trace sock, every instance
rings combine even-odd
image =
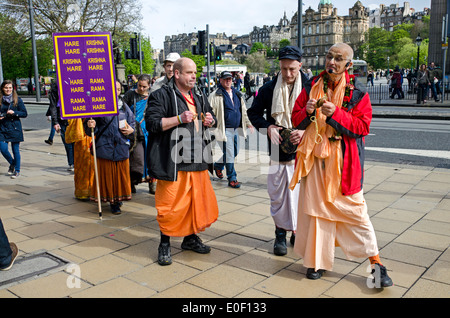
[[[378,253],[378,255],[370,257],[369,258],[370,264],[373,265],[377,263],[380,265],[382,265],[379,255]]]
[[[196,234],[192,234],[184,237],[184,241],[187,241],[191,239],[195,238]]]
[[[170,245],[170,236],[164,235],[162,232],[161,235],[161,243],[169,243]]]

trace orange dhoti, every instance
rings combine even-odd
[[[131,200],[131,188],[129,166],[129,159],[118,161],[113,161],[97,157],[98,174],[99,178],[100,198],[102,202],[116,203],[122,201]],[[91,200],[97,201],[96,188],[94,185],[91,190]],[[94,177],[95,182],[97,182]]]
[[[217,220],[218,216],[218,207],[217,200],[209,177],[208,170],[202,171],[179,171],[177,181],[172,181],[158,180],[158,184],[155,195],[155,206],[158,213],[157,218],[162,234],[169,236],[182,237],[197,233],[204,230]]]
[[[368,216],[367,207],[363,194],[363,190],[353,195],[345,196],[338,192],[333,202],[327,201],[325,190],[325,169],[323,159],[314,158],[315,162],[308,176],[302,178],[299,197],[298,218],[296,237],[294,251],[302,257],[304,267],[327,270],[332,270],[334,259],[335,246],[340,246],[348,259],[359,258],[366,258],[378,255],[378,247],[374,229]]]

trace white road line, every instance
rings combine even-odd
[[[393,148],[371,147],[365,147],[366,150],[373,151],[385,152],[411,155],[429,157],[436,158],[449,159],[450,161],[450,151],[432,150],[410,149]]]

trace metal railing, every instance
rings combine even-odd
[[[373,85],[369,84],[366,88],[370,96],[372,103],[380,103],[385,102],[390,100],[393,101],[398,99],[399,97],[397,94],[391,98],[393,94],[393,89],[387,84],[380,84],[382,83]],[[417,101],[417,92],[418,90],[414,80],[414,83],[409,84],[407,83],[402,85],[401,96],[403,100]],[[439,94],[442,92],[442,86],[438,92],[438,97],[440,100],[447,101],[449,100],[450,87],[448,82],[445,82],[445,90],[443,94]],[[432,101],[433,99],[431,88],[430,86],[428,89],[428,96],[424,99]]]

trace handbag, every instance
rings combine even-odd
[[[290,137],[291,133],[296,129],[287,128],[285,128],[281,130],[280,134],[283,140],[282,141],[280,145],[281,150],[287,154],[291,154],[295,152],[297,148],[297,145],[295,145],[290,141]]]

